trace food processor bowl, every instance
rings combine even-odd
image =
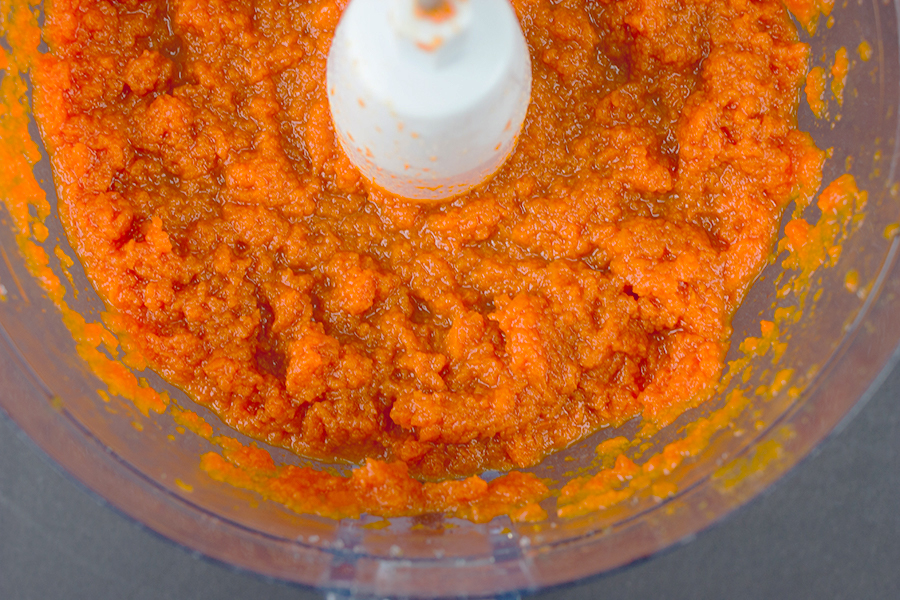
[[[838,47],[846,47],[851,64],[842,107],[831,98],[828,118],[816,119],[803,102],[798,121],[822,149],[831,149],[824,173],[825,184],[848,172],[869,195],[862,220],[854,226],[835,265],[815,271],[798,320],[783,323],[780,339],[788,344],[776,361],[771,354],[749,357],[726,389],[659,432],[638,450],[645,459],[686,434],[686,426],[715,414],[739,388],[750,404],[711,435],[704,450],[658,480],[677,492],[663,499],[648,488],[612,507],[569,519],[555,515],[555,497],[547,500],[549,519],[536,523],[515,523],[503,516],[483,525],[433,514],[415,518],[336,520],[294,513],[284,507],[210,478],[200,467],[200,455],[215,448],[203,438],[183,431],[170,413],[146,416],[127,401],[97,392],[105,389],[80,357],[59,312],[29,272],[6,212],[0,209],[0,279],[6,299],[0,303],[0,407],[53,460],[114,507],[174,542],[229,564],[272,577],[360,596],[490,596],[514,590],[531,591],[573,581],[626,565],[692,536],[759,494],[800,461],[859,406],[880,383],[900,344],[900,266],[897,261],[900,209],[897,184],[899,75],[897,1],[861,0],[834,9],[831,22],[820,20],[818,33],[811,38],[813,64],[829,70]],[[782,292],[795,273],[784,271],[778,258],[764,272],[733,319],[734,337],[728,360],[742,359],[741,339],[759,335],[761,320],[776,320],[778,308],[797,304],[798,294]],[[601,441],[617,435],[634,436],[640,425],[633,422],[618,430],[604,430],[529,469],[559,487],[574,477],[594,473],[599,468],[595,448]],[[67,294],[68,305],[95,322],[104,308],[76,263],[69,270],[78,295]],[[217,432],[243,439],[152,373],[139,375],[206,419]],[[56,201],[46,155],[34,168],[52,204]],[[67,243],[57,216],[50,215],[48,246]],[[318,465],[282,450],[270,449],[276,461]],[[864,62],[857,47],[865,40],[871,46],[871,58]]]

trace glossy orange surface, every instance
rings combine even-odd
[[[440,205],[422,205],[385,195],[362,180],[335,142],[323,85],[328,44],[344,2],[117,2],[57,1],[48,10],[44,34],[51,48],[35,74],[36,110],[53,162],[63,222],[80,261],[144,360],[238,431],[307,456],[370,463],[353,478],[383,482],[412,476],[436,479],[528,465],[600,428],[619,425],[637,415],[661,427],[708,396],[718,380],[730,335],[729,319],[770,254],[782,210],[793,199],[805,205],[819,184],[822,157],[794,119],[809,52],[778,2],[603,2],[523,0],[513,1],[532,51],[534,81],[532,105],[516,152],[495,178],[466,196]],[[422,490],[421,511],[440,509],[464,498],[433,503]],[[530,502],[547,494],[534,480],[523,487]],[[224,462],[207,470],[232,477]],[[401,513],[417,510],[412,491]]]

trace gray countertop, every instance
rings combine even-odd
[[[875,395],[846,427],[826,440],[817,451],[762,496],[717,525],[699,534],[695,540],[612,574],[530,596],[539,599],[564,598],[712,598],[850,598],[859,599],[900,598],[900,405],[900,368],[895,368]],[[0,417],[0,600],[154,599],[252,598],[265,600],[322,598],[319,592],[260,578],[205,559],[171,543],[102,505],[94,496],[60,472],[5,418]]]

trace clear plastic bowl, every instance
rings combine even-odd
[[[832,119],[815,120],[804,105],[799,120],[821,148],[834,148],[825,170],[826,183],[849,170],[869,196],[863,224],[844,244],[839,264],[818,273],[811,291],[823,290],[817,304],[783,335],[790,343],[777,368],[792,368],[804,383],[798,396],[783,390],[770,398],[752,394],[758,386],[772,382],[771,356],[757,358],[749,381],[739,384],[755,400],[728,428],[715,435],[704,452],[686,461],[667,478],[680,491],[662,503],[646,492],[617,507],[570,520],[552,516],[541,524],[516,524],[503,517],[482,525],[438,516],[392,519],[388,527],[366,527],[371,519],[337,521],[293,513],[280,506],[208,478],[199,468],[199,456],[211,447],[197,436],[178,434],[170,414],[145,418],[124,400],[100,401],[99,383],[77,356],[74,343],[55,308],[28,274],[8,225],[0,226],[0,244],[9,260],[0,261],[0,282],[6,284],[8,299],[0,304],[0,407],[55,461],[122,512],[180,544],[214,558],[265,575],[362,596],[489,596],[512,590],[531,591],[583,578],[644,558],[700,531],[758,494],[796,464],[877,387],[900,342],[900,270],[897,239],[884,235],[885,229],[900,220],[900,202],[895,185],[898,156],[898,104],[899,94],[897,3],[868,0],[835,9],[833,28],[822,23],[812,42],[814,63],[830,67],[836,49],[846,45],[852,62],[843,109],[831,102]],[[747,335],[758,335],[760,318],[769,318],[775,308],[779,262],[766,271],[736,315],[732,358],[738,357],[737,342]],[[564,482],[563,471],[590,472],[596,444],[616,432],[605,431],[547,459],[533,472]],[[686,414],[655,437],[650,452],[679,437],[683,426],[723,405],[724,395]],[[102,307],[77,266],[71,271],[81,291],[73,306],[94,318]],[[844,279],[850,269],[857,270],[863,295],[847,292]],[[872,60],[861,62],[855,49],[863,39],[872,44]],[[37,180],[52,181],[45,159],[36,167]],[[152,376],[153,383],[193,406],[178,392]],[[275,459],[304,463],[302,459],[274,449]],[[63,237],[58,221],[50,222],[51,238]],[[219,421],[201,409],[196,410],[214,424]],[[722,471],[741,475],[724,481]],[[634,423],[624,433],[635,433]]]

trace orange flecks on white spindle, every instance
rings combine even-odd
[[[328,57],[327,86],[332,116],[343,148],[365,177],[398,196],[414,199],[437,200],[462,194],[494,174],[511,154],[525,118],[531,91],[531,64],[524,37],[509,0],[352,0],[341,17]]]

